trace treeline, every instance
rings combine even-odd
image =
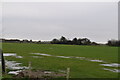
[[[13,39],[2,39],[0,40],[1,42],[5,42],[18,43],[41,43],[41,41],[35,41],[24,39],[25,40]]]
[[[42,40],[36,41],[31,40],[23,39],[25,40],[13,39],[1,39],[1,42],[6,42],[19,43],[32,43],[45,44],[64,44],[77,45],[99,45],[99,44],[95,42],[91,42],[88,38],[78,38],[80,39],[75,38],[71,40],[68,39],[63,36],[62,35],[60,39],[54,39],[51,41],[40,41]]]
[[[42,40],[36,41],[31,40],[23,39],[25,40],[13,39],[0,39],[0,42],[5,42],[18,43],[30,43],[43,44],[62,44],[75,45],[102,45],[115,46],[120,46],[120,40],[107,40],[109,41],[105,44],[101,44],[94,42],[93,43],[90,39],[86,38],[74,38],[71,40],[68,39],[63,36],[60,37],[62,38],[56,39],[56,38],[51,41],[40,41]]]
[[[71,40],[69,40],[62,36],[60,39],[53,39],[51,42],[51,44],[65,44],[78,45],[99,45],[99,44],[95,42],[91,42],[88,38],[82,38],[76,39],[78,38],[74,38]]]

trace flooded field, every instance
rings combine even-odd
[[[47,71],[43,73],[52,75],[52,72],[65,73],[66,73],[68,67],[69,69],[70,67],[70,76],[73,78],[98,78],[100,77],[105,78],[109,78],[107,77],[113,78],[117,77],[120,70],[118,70],[118,67],[120,67],[120,64],[118,64],[117,55],[116,56],[117,48],[105,47],[94,47],[94,48],[90,46],[81,46],[57,45],[51,45],[39,44],[41,45],[35,44],[25,44],[7,43],[3,46],[4,50],[4,52],[6,67],[10,71],[6,72],[10,75],[19,75],[19,73],[23,72],[23,73],[30,69],[28,63],[31,62],[31,69],[35,70],[39,70],[38,73],[42,71],[40,70],[44,70]],[[23,75],[27,75],[29,74],[25,74]],[[110,54],[105,54],[108,53]],[[98,75],[95,74],[97,73]],[[34,73],[34,71],[32,72]]]
[[[29,67],[23,66],[19,66],[23,63],[19,63],[15,61],[11,61],[5,60],[5,64],[6,68],[7,69],[11,70],[7,73],[9,74],[13,74],[16,75],[20,72],[25,69],[29,69]],[[4,58],[5,57],[9,57],[12,56],[16,58],[24,58],[21,56],[19,56],[15,53],[3,53]]]
[[[102,66],[115,67],[117,68],[120,67],[120,64],[114,63],[107,64],[107,62],[102,60],[93,60],[89,58],[82,57],[68,56],[58,56],[52,55],[41,53],[29,53],[31,54],[35,54],[36,56],[31,56],[33,58],[44,58],[46,57],[41,57],[44,56],[54,57],[63,58],[69,58],[67,59],[72,58],[74,58],[82,60],[85,60],[93,62],[99,62],[100,64],[98,65]],[[23,63],[18,63],[15,61],[9,61],[5,60],[6,68],[12,70],[8,72],[8,74],[12,74],[16,75],[23,71],[24,70],[26,70],[30,68],[25,66],[19,66]],[[16,58],[24,58],[21,56],[19,56],[15,53],[4,53],[3,55],[6,57],[12,56]],[[103,68],[103,70],[105,70],[113,72],[118,72],[116,73],[120,72],[120,70],[116,69]],[[40,55],[42,56],[38,56],[36,55]],[[15,71],[12,71],[13,70]]]
[[[105,66],[112,67],[116,67],[116,68],[120,67],[120,64],[116,63],[113,63],[107,64],[108,62],[101,60],[93,60],[89,58],[81,57],[67,56],[56,56],[47,54],[39,53],[32,53],[32,54],[45,56],[49,56],[61,58],[76,58],[81,60],[85,60],[93,62],[100,62],[100,65]],[[112,69],[102,68],[105,70],[112,71],[110,72],[115,72],[119,73],[120,71],[120,70],[116,69]],[[102,63],[107,63],[105,64]]]

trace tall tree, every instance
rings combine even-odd
[[[84,45],[90,45],[91,43],[92,42],[88,39],[86,38],[82,38],[84,39],[81,39],[81,43]]]
[[[77,38],[74,38],[72,41],[73,44],[78,44],[78,42]]]
[[[67,39],[66,38],[62,36],[60,39],[60,43],[62,44],[66,44],[67,43]]]
[[[50,42],[53,44],[58,44],[59,42],[59,40],[58,39],[54,39]]]

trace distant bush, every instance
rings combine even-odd
[[[112,46],[120,46],[120,40],[109,40],[107,44],[107,45]]]

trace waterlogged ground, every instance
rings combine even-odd
[[[30,57],[37,58],[46,58],[43,56],[48,56],[62,58],[75,58],[80,60],[84,60],[93,62],[97,62],[101,64],[98,65],[105,66],[109,67],[110,68],[104,68],[102,69],[107,70],[113,72],[119,73],[120,71],[120,70],[116,68],[120,67],[120,64],[116,63],[109,63],[105,61],[101,60],[93,60],[89,58],[81,57],[67,56],[56,56],[42,53],[31,53],[29,54],[34,54],[37,56],[32,56]],[[10,68],[11,71],[8,72],[8,74],[15,74],[16,75],[23,70],[28,69],[30,68],[25,66],[21,66],[19,65],[23,63],[18,63],[15,61],[7,61],[6,59],[5,64],[6,62],[6,66],[9,70]],[[12,56],[16,58],[24,58],[21,56],[19,56],[15,53],[4,53],[5,58],[6,56],[9,57],[7,56]],[[111,69],[110,67],[113,67],[117,69]],[[37,55],[41,55],[41,57],[39,56]],[[12,71],[12,69],[13,70],[15,71]]]
[[[36,44],[10,43],[4,43],[3,46],[4,54],[6,61],[6,63],[11,62],[13,62],[13,64],[18,64],[13,66],[15,67],[19,67],[24,68],[22,67],[28,68],[28,63],[31,62],[32,64],[32,68],[35,69],[41,69],[55,71],[61,71],[65,72],[68,67],[70,68],[70,77],[73,78],[117,78],[119,70],[118,71],[118,66],[119,68],[120,64],[118,64],[118,49],[117,47],[99,46],[86,46],[68,45],[59,45],[41,44]],[[9,74],[16,74],[21,71],[19,69],[15,72],[11,70],[12,71],[7,73]],[[9,69],[11,68],[7,65],[7,66]]]

